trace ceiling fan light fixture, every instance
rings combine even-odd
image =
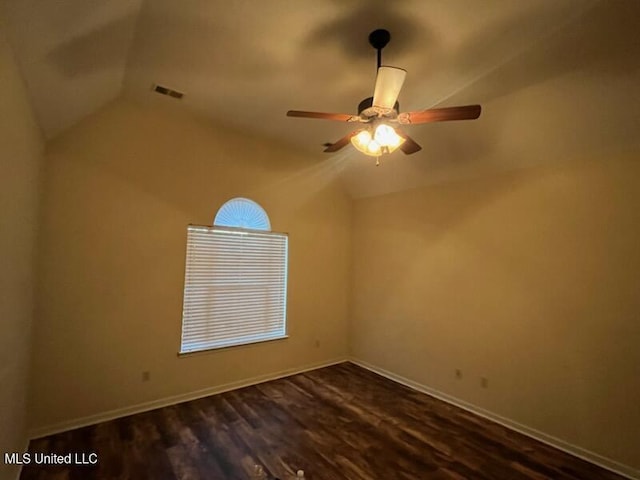
[[[351,137],[350,141],[355,148],[359,151],[363,153],[367,154],[368,150],[368,146],[372,139],[371,132],[367,129],[363,129],[355,135]]]
[[[395,130],[387,124],[381,123],[374,128],[370,127],[362,130],[355,135],[351,137],[351,142],[357,150],[367,155],[376,157],[393,152],[406,140],[399,136]]]
[[[388,125],[381,122],[376,128],[373,138],[381,147],[386,147],[390,153],[398,148],[405,140],[405,139],[399,136],[395,130],[395,129]]]
[[[384,153],[383,149],[375,140],[371,140],[367,146],[367,150],[365,153],[371,156],[379,156]]]

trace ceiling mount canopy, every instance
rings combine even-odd
[[[286,116],[364,123],[364,127],[351,132],[335,142],[326,144],[324,152],[331,153],[339,150],[350,143],[360,152],[378,158],[399,149],[406,154],[416,153],[421,147],[393,124],[417,124],[441,121],[477,119],[481,114],[481,105],[473,105],[424,110],[413,112],[399,112],[398,96],[404,83],[407,72],[401,68],[382,65],[382,51],[391,40],[391,33],[385,29],[376,29],[370,33],[368,39],[370,44],[377,52],[377,73],[373,96],[359,102],[357,115],[349,114],[289,110]]]

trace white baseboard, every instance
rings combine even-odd
[[[253,385],[328,366],[344,362],[348,360],[345,356],[331,360],[307,365],[240,380],[187,393],[168,397],[108,411],[29,430],[29,439],[35,439],[74,429],[79,428],[130,415],[185,402],[228,391]]]
[[[449,395],[366,362],[353,357],[348,360],[355,364],[405,386],[429,395],[511,429],[527,436],[615,473],[633,480],[640,480],[640,471],[610,459],[529,427]]]

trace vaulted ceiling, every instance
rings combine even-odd
[[[637,148],[640,123],[640,37],[637,33],[640,5],[637,0],[447,0],[272,0],[261,2],[253,0],[2,0],[8,34],[43,130],[50,139],[120,95],[144,102],[170,102],[254,135],[282,141],[339,171],[354,197],[373,195],[466,176],[580,157],[619,148]],[[370,30],[388,28],[393,38],[383,54],[384,63],[404,68],[409,72],[399,99],[402,111],[480,102],[484,111],[479,120],[406,127],[423,149],[410,157],[397,152],[385,159],[381,168],[372,168],[374,162],[349,146],[335,155],[322,154],[322,144],[336,140],[351,130],[353,125],[285,117],[287,109],[354,113],[360,100],[371,95],[375,77],[375,52],[366,41]],[[159,96],[150,89],[157,83],[186,93],[182,100]]]

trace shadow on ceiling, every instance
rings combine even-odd
[[[562,17],[559,25],[552,4],[546,4],[536,12],[529,12],[521,17],[496,24],[483,35],[466,41],[451,58],[449,67],[460,72],[473,64],[480,70],[479,60],[485,63],[484,71],[458,90],[469,90],[482,102],[514,93],[528,87],[569,74],[624,76],[640,72],[640,37],[638,33],[638,20],[640,16],[640,2],[633,0],[619,0],[615,2],[600,0],[585,4],[581,11],[573,11]],[[533,14],[549,24],[547,31],[542,33],[536,41],[530,42],[514,52],[505,52],[504,44],[526,30]],[[551,24],[556,17],[556,25]]]

